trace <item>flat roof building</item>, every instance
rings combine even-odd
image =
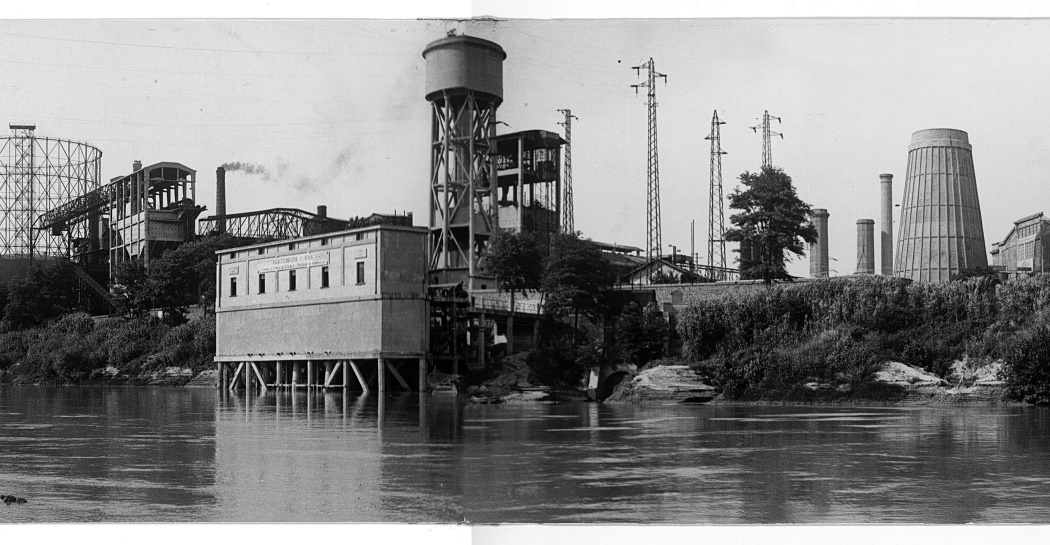
[[[324,364],[323,386],[346,387],[359,384],[364,392],[373,384],[383,391],[388,374],[406,389],[413,378],[424,385],[428,342],[428,304],[426,288],[428,228],[379,225],[231,249],[220,252],[217,267],[216,334],[216,357],[223,386],[233,386],[239,380],[258,380],[262,386],[323,385],[320,364]],[[396,365],[411,362],[407,382]]]

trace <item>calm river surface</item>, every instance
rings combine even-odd
[[[981,523],[1050,521],[1050,411],[1036,408],[930,408],[786,407],[548,403],[488,405],[461,404],[451,395],[344,396],[340,393],[233,395],[211,389],[0,386],[0,493],[29,498],[26,505],[0,506],[0,522],[181,521],[534,522],[601,523]]]

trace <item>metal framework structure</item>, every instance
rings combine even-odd
[[[782,122],[780,118],[769,114],[767,109],[762,118],[762,125],[749,127],[757,133],[760,127],[762,130],[763,145],[762,160],[762,168],[768,168],[772,167],[771,149],[771,136],[775,135],[780,136],[783,140],[783,134],[778,132],[771,131],[770,124],[770,119],[776,119],[778,123]]]
[[[542,245],[549,250],[552,236],[560,231],[562,196],[560,156],[565,141],[556,133],[543,130],[532,130],[500,135],[496,140],[497,198],[499,228],[513,232],[530,232],[535,234]]]
[[[714,111],[711,123],[711,132],[705,139],[710,141],[709,215],[708,234],[708,264],[715,280],[727,280],[728,276],[726,272],[726,249],[724,217],[724,200],[722,184],[722,155],[727,154],[721,149],[720,140],[720,126],[726,124],[718,118],[718,112]]]
[[[297,209],[274,208],[271,209],[203,218],[197,223],[197,236],[203,236],[223,232],[237,238],[282,240],[345,230],[379,224],[412,226],[412,215],[386,215],[374,214],[368,217],[343,220],[323,216]]]
[[[39,224],[40,216],[48,214],[65,203],[98,187],[100,178],[101,150],[87,144],[63,139],[35,137],[35,125],[11,124],[13,136],[0,139],[0,257],[67,256],[71,251],[74,240],[87,238],[89,227],[85,222],[75,225],[69,237],[63,238]]]
[[[431,225],[441,227],[433,231],[430,271],[443,271],[447,276],[454,271],[465,272],[469,290],[473,288],[474,279],[480,271],[479,263],[491,234],[496,227],[496,166],[494,158],[495,145],[496,103],[469,91],[465,95],[455,96],[445,93],[442,100],[432,100],[431,218]],[[439,279],[439,283],[447,283],[457,278]]]
[[[562,228],[564,232],[570,234],[575,233],[574,218],[572,177],[571,156],[571,125],[572,119],[579,119],[577,116],[573,115],[570,109],[558,109],[558,111],[564,114],[565,120],[558,123],[565,127],[564,167],[563,186],[564,197],[562,203]]]
[[[647,262],[659,257],[662,246],[659,183],[657,133],[655,82],[656,78],[663,78],[666,85],[667,78],[665,74],[656,72],[654,60],[650,58],[645,63],[631,68],[636,69],[636,75],[640,75],[642,69],[646,69],[647,73],[646,81],[631,86],[638,92],[639,87],[647,87],[648,123],[647,215],[647,232],[646,255]]]

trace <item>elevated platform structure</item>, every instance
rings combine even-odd
[[[496,161],[498,181],[498,223],[500,228],[516,232],[532,232],[538,234],[541,241],[549,246],[550,237],[560,231],[561,203],[562,190],[561,147],[567,142],[556,133],[543,130],[528,130],[498,136]]]

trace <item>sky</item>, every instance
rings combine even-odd
[[[311,211],[323,203],[334,217],[410,211],[421,226],[428,216],[430,110],[424,98],[424,46],[452,31],[496,41],[507,53],[500,132],[540,129],[561,132],[559,107],[573,111],[573,179],[576,227],[591,239],[644,247],[646,231],[646,96],[630,87],[644,79],[631,68],[651,58],[668,82],[657,84],[660,187],[664,250],[690,251],[690,222],[695,220],[696,251],[706,263],[710,121],[715,109],[722,120],[723,186],[728,196],[741,173],[761,167],[761,137],[751,129],[766,110],[783,121],[772,128],[785,136],[772,142],[773,163],[790,174],[803,201],[829,211],[829,238],[832,275],[852,274],[856,263],[856,220],[879,217],[879,173],[894,173],[894,202],[901,203],[911,133],[938,126],[969,132],[988,248],[1006,235],[1015,219],[1044,210],[1050,196],[1042,164],[1050,147],[1045,116],[1050,77],[1042,58],[1050,48],[1050,20],[983,19],[518,19],[500,21],[313,19],[273,20],[190,19],[0,20],[0,123],[35,122],[38,135],[87,142],[101,149],[103,180],[129,173],[133,162],[178,161],[198,171],[197,201],[214,211],[215,167],[233,162],[262,166],[263,173],[231,172],[227,175],[229,213],[288,206]],[[790,273],[808,276],[807,257],[790,262]]]

